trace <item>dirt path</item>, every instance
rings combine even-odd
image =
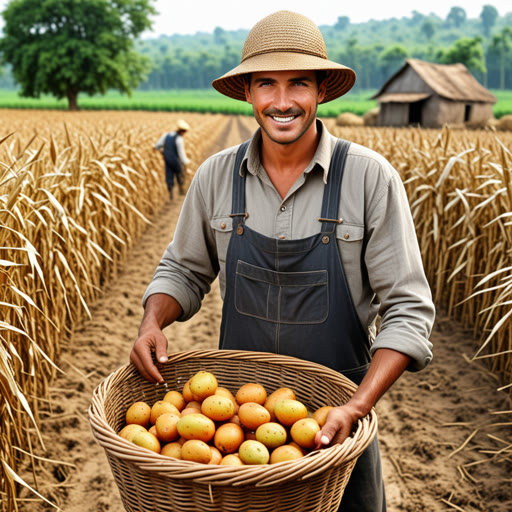
[[[471,335],[440,313],[432,338],[435,349],[434,363],[424,372],[404,375],[378,404],[379,428],[389,512],[483,511],[508,512],[512,511],[511,461],[499,462],[500,456],[492,454],[506,447],[500,427],[489,427],[490,422],[500,422],[500,417],[490,415],[489,411],[510,410],[504,395],[496,394],[498,383],[480,366],[465,361],[475,352]],[[106,289],[103,297],[92,309],[92,320],[85,321],[75,330],[72,342],[63,349],[60,366],[66,374],[56,380],[52,389],[52,409],[41,425],[49,459],[63,461],[67,464],[40,463],[39,491],[50,497],[66,512],[122,512],[123,506],[103,450],[93,439],[87,416],[92,391],[106,376],[128,362],[129,352],[142,316],[141,297],[166,246],[171,238],[181,206],[179,199],[166,204],[134,248],[130,257],[115,280]],[[220,319],[221,302],[216,281],[199,314],[186,323],[173,325],[166,330],[171,350],[216,348]],[[252,127],[234,117],[210,153],[237,143],[246,138]],[[41,502],[26,501],[20,509],[30,512],[47,510]],[[463,464],[489,459],[494,456],[496,460],[461,469]],[[456,451],[476,431],[463,450]]]

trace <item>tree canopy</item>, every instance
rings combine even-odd
[[[128,94],[144,79],[149,67],[149,59],[135,51],[134,39],[151,26],[149,16],[155,13],[151,0],[11,0],[2,14],[4,19],[4,37],[0,40],[3,62],[11,65],[13,75],[21,87],[21,96],[38,97],[42,94],[51,94],[59,98],[68,98],[69,109],[77,109],[77,98],[79,91],[90,95],[106,93],[107,89],[115,89]]]

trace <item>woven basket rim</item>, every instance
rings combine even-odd
[[[92,432],[96,440],[108,454],[131,462],[145,471],[175,479],[189,479],[198,483],[223,486],[228,485],[249,485],[264,486],[277,485],[290,480],[304,480],[328,469],[346,463],[360,456],[373,439],[377,431],[377,416],[374,409],[365,417],[359,420],[355,432],[341,444],[314,451],[297,460],[264,465],[228,466],[199,464],[195,462],[176,459],[155,453],[134,444],[120,437],[108,423],[105,414],[105,399],[110,390],[121,380],[138,372],[131,362],[110,373],[94,390],[88,412]],[[237,360],[283,366],[299,371],[307,371],[317,374],[352,393],[357,389],[356,385],[342,374],[321,365],[289,356],[284,356],[271,353],[228,350],[197,350],[171,353],[167,364],[175,364],[192,359]]]

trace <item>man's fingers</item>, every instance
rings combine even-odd
[[[143,378],[149,382],[154,383],[163,383],[164,379],[153,362],[150,351],[144,351],[140,354],[134,350],[131,354],[130,359],[135,365]]]
[[[164,338],[163,340],[159,339],[156,343],[155,351],[155,355],[158,362],[162,363],[166,363],[168,361],[167,348],[167,340]]]

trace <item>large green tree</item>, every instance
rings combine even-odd
[[[483,50],[481,37],[476,37],[474,38],[462,38],[456,41],[451,47],[446,50],[441,50],[438,55],[438,60],[444,64],[448,64],[463,63],[471,72],[478,72],[485,74],[487,70],[486,68],[484,51]]]
[[[4,63],[11,63],[13,76],[21,87],[21,96],[38,97],[42,94],[50,94],[60,98],[67,98],[70,111],[77,109],[77,97],[80,92],[91,95],[99,93],[104,94],[109,89],[115,89],[128,94],[139,84],[149,69],[149,59],[138,54],[134,49],[134,39],[152,25],[149,16],[156,13],[151,0],[11,0],[2,14],[4,21],[4,36],[0,41]]]

